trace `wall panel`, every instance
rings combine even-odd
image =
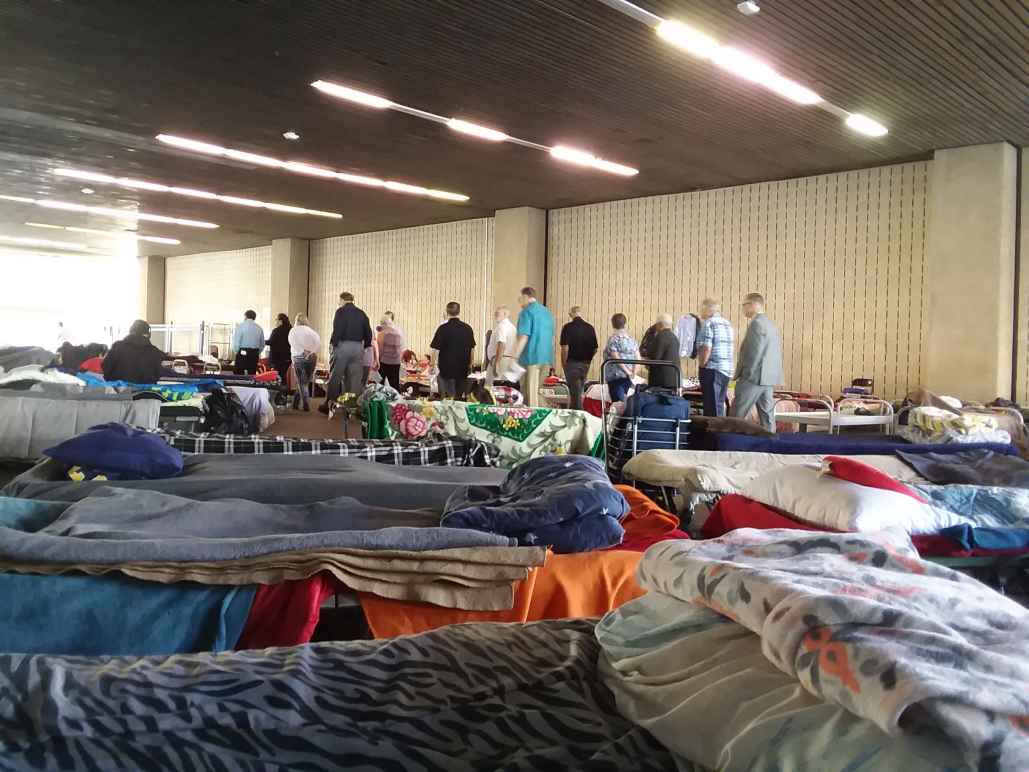
[[[1017,322],[1016,339],[1015,386],[1013,399],[1024,406],[1029,405],[1029,150],[1022,148],[1020,155],[1021,170],[1020,179],[1021,188],[1018,192],[1020,199],[1021,216],[1019,245],[1021,253],[1017,257],[1019,270],[1018,305],[1015,310]]]
[[[493,247],[493,218],[483,218],[457,222],[317,240],[311,242],[309,311],[312,323],[324,338],[326,353],[339,294],[346,289],[355,295],[357,305],[366,311],[375,325],[384,310],[392,310],[407,336],[409,346],[420,353],[427,353],[434,331],[445,315],[445,304],[452,299],[461,303],[463,320],[473,326],[479,346],[477,357],[481,354],[492,312],[487,306],[492,279]]]
[[[165,321],[180,324],[193,324],[201,322],[236,323],[242,320],[244,311],[251,309],[257,313],[257,322],[270,334],[271,320],[280,309],[271,309],[271,269],[272,249],[269,245],[245,249],[195,254],[166,258]]]
[[[769,315],[779,324],[784,340],[787,385],[793,389],[835,394],[854,377],[873,377],[880,394],[893,399],[921,383],[927,297],[924,291],[927,161],[838,174],[568,208],[550,211],[547,303],[561,320],[569,305],[583,305],[587,317],[606,335],[612,313],[625,311],[638,337],[660,311],[677,315],[696,310],[705,295],[719,298],[740,339],[745,331],[740,305],[743,294],[755,290],[767,295]]]

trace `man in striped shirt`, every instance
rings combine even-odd
[[[734,372],[734,333],[731,323],[720,314],[720,304],[715,300],[708,298],[703,301],[699,315],[702,325],[697,341],[697,355],[703,402],[703,411],[705,416],[725,416],[727,389]]]

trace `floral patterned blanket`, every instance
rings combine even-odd
[[[717,539],[705,541],[666,541],[648,549],[637,572],[644,588],[711,609],[760,635],[764,656],[781,671],[796,677],[809,692],[877,724],[890,735],[923,731],[941,732],[966,750],[968,764],[977,769],[1023,769],[1029,751],[1029,610],[964,574],[921,560],[907,537],[899,533],[849,534],[801,533],[796,531],[740,529]]]
[[[389,404],[375,401],[367,403],[367,431],[370,438],[416,440],[432,435],[443,435],[478,439],[497,445],[501,449],[500,467],[511,468],[527,460],[554,453],[602,456],[601,419],[582,411],[516,406],[484,405],[452,401],[428,402],[399,400]]]

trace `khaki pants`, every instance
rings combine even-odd
[[[540,404],[539,390],[544,370],[549,369],[549,365],[528,365],[522,380],[522,390],[525,400],[526,405],[537,408]]]

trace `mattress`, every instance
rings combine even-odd
[[[334,770],[343,769],[470,770],[610,769],[675,770],[675,761],[651,734],[622,716],[596,670],[599,650],[591,621],[568,620],[521,625],[485,624],[452,626],[425,634],[384,641],[356,641],[215,655],[98,659],[0,654],[0,690],[11,709],[0,712],[0,767],[15,769],[89,767],[100,769],[225,770],[264,769],[272,758],[277,769]]]
[[[499,486],[506,476],[506,471],[492,468],[397,466],[337,456],[245,455],[201,454],[184,458],[184,472],[178,477],[159,480],[69,482],[63,466],[51,460],[42,462],[11,481],[2,491],[2,495],[58,501],[78,501],[103,486],[152,490],[197,500],[212,500],[228,496],[271,504],[305,504],[343,496],[353,497],[362,503],[398,509],[435,508],[441,511],[448,497],[456,490],[465,486]]]
[[[729,433],[714,433],[695,430],[688,435],[690,449],[716,451],[740,451],[797,454],[889,455],[898,449],[914,453],[950,453],[974,449],[985,449],[1008,455],[1018,454],[1016,448],[1009,444],[984,443],[919,445],[910,443],[896,435],[852,434],[831,435],[823,433],[791,433],[768,437]]]
[[[0,458],[34,460],[41,456],[43,450],[71,438],[95,425],[110,422],[121,422],[148,429],[155,429],[158,425],[161,403],[157,400],[149,399],[134,400],[128,395],[87,394],[63,395],[42,392],[2,390],[0,394]]]

